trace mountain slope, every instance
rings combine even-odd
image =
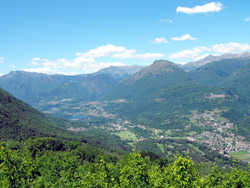
[[[121,98],[130,99],[140,99],[140,100],[158,95],[162,90],[175,85],[179,83],[183,83],[188,82],[192,80],[183,70],[173,63],[168,61],[162,60],[157,60],[151,65],[147,67],[136,73],[130,77],[121,81],[114,89],[107,94],[106,99],[117,99]]]
[[[67,122],[58,119],[54,119],[43,114],[34,109],[28,105],[15,98],[8,93],[1,89],[0,90],[0,138],[6,140],[12,139],[17,140],[23,140],[29,137],[36,136],[53,136],[51,137],[60,136],[66,137],[73,136],[73,134],[67,132],[61,128],[57,127],[55,122],[57,121],[57,125],[63,126],[67,126]]]
[[[122,149],[123,150],[128,150],[130,147],[118,137],[110,134],[105,131],[88,130],[88,126],[81,122],[74,122],[54,117],[50,115],[44,114],[36,110],[27,104],[17,99],[5,91],[0,88],[0,140],[9,140],[22,141],[28,138],[33,137],[54,137],[59,138],[65,140],[72,140],[79,141],[93,145],[110,150]],[[67,127],[84,127],[85,132],[75,132],[66,130]]]
[[[1,87],[12,94],[16,97],[25,102],[40,110],[45,111],[49,111],[55,106],[51,105],[59,102],[57,101],[70,101],[73,103],[77,103],[80,101],[87,101],[96,100],[114,86],[118,81],[110,76],[102,74],[98,75],[78,75],[74,76],[58,75],[49,75],[37,73],[33,73],[21,71],[16,71],[0,77],[0,87]]]
[[[143,66],[135,65],[131,66],[111,66],[107,68],[105,68],[95,73],[92,74],[94,75],[105,74],[110,75],[110,76],[115,78],[116,79],[122,79],[128,77],[133,74],[139,71],[144,68]]]
[[[185,72],[174,64],[170,62],[161,60],[162,61],[156,61],[150,66],[145,68],[139,72],[126,79],[122,80],[112,91],[112,93],[108,93],[105,99],[109,100],[122,99],[121,102],[110,102],[105,108],[109,113],[118,115],[124,118],[132,119],[136,120],[141,118],[148,119],[144,122],[165,121],[165,117],[172,113],[188,113],[193,110],[203,111],[205,110],[224,109],[238,109],[245,112],[248,107],[244,104],[244,100],[238,98],[237,94],[233,91],[229,90],[201,84],[192,79],[189,75],[190,74]]]
[[[240,70],[242,68],[248,63],[250,62],[250,58],[235,58],[233,59],[224,59],[222,60],[209,63],[193,71],[188,72],[189,75],[194,79],[200,83],[207,85],[214,86],[218,86],[222,82],[233,74]]]
[[[249,58],[250,56],[250,52],[243,52],[245,53],[231,54],[225,54],[217,56],[209,55],[204,58],[197,61],[188,63],[182,66],[182,68],[186,71],[192,71],[197,69],[198,68],[211,62],[218,61],[225,59],[244,58]]]
[[[250,92],[250,86],[249,88],[250,80],[250,59],[247,65],[245,66],[240,70],[234,74],[230,76],[230,77],[220,84],[221,87],[233,89],[238,93],[245,96],[246,97],[250,100],[249,94]]]

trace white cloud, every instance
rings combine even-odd
[[[29,72],[31,72],[44,73],[51,74],[49,73],[56,74],[56,71],[58,70],[52,70],[51,68],[47,67],[40,67],[38,68],[24,69],[22,70]]]
[[[172,59],[178,59],[191,58],[195,58],[199,56],[201,52],[202,53],[204,51],[208,50],[208,48],[204,47],[197,47],[195,48],[191,49],[193,50],[184,50],[180,52],[170,54],[169,58]]]
[[[250,17],[248,15],[245,19],[245,22],[250,22]]]
[[[197,38],[190,36],[192,35],[186,34],[180,37],[172,37],[171,40],[178,41],[191,40],[199,40]]]
[[[191,59],[196,60],[200,58],[202,58],[202,56],[207,56],[208,54],[207,52],[219,54],[230,53],[237,53],[250,51],[250,46],[249,44],[233,43],[228,43],[226,44],[216,44],[210,47],[196,47],[190,50],[184,50],[180,52],[170,54],[169,57],[171,59]],[[207,54],[201,54],[205,52]]]
[[[100,46],[95,49],[92,49],[84,53],[76,53],[77,56],[88,57],[96,58],[97,57],[103,57],[108,56],[113,53],[118,53],[126,51],[125,47],[119,46],[118,47],[111,44],[109,44],[105,46]]]
[[[163,37],[159,37],[161,38],[156,38],[151,42],[155,44],[159,44],[166,43],[164,44],[168,43],[167,39]]]
[[[4,58],[2,57],[0,57],[0,63],[3,63],[4,62]]]
[[[124,66],[126,65],[120,62],[102,62],[98,63],[96,62],[94,63],[84,64],[82,68],[82,69],[84,72],[85,73],[91,73],[96,72],[104,68],[106,68],[110,66]]]
[[[212,46],[211,51],[221,53],[238,53],[243,52],[250,51],[250,45],[248,44],[233,43],[229,43],[227,44],[216,44]]]
[[[166,19],[159,19],[159,22],[172,23],[173,23],[173,20],[168,18],[164,18]]]
[[[128,51],[126,52],[112,55],[113,58],[126,59],[131,59],[129,58],[136,59],[153,59],[160,58],[164,56],[164,54],[158,53],[149,53],[141,54],[137,54],[136,51]]]
[[[41,58],[32,58],[32,61],[41,61]]]
[[[206,54],[199,56],[194,59],[194,61],[198,61],[205,58],[211,54],[206,53]]]
[[[222,5],[223,4],[219,3],[212,2],[201,6],[196,6],[192,8],[184,7],[177,7],[176,12],[179,13],[179,12],[187,14],[205,13],[212,12],[218,12],[222,10]]]
[[[36,61],[32,61],[31,64],[34,65],[42,65],[43,67],[58,68],[81,68],[83,63],[93,63],[96,61],[92,58],[78,57],[73,61],[72,62],[66,59],[61,58],[61,59],[54,60],[54,61],[46,59],[40,59]]]
[[[125,47],[112,45],[113,44],[107,44],[109,45],[100,46],[94,49],[90,49],[89,51],[82,53],[76,53],[76,58],[72,60],[68,60],[63,58],[57,59],[56,60],[42,59],[37,57],[32,59],[31,64],[36,68],[25,69],[23,70],[33,72],[38,72],[52,74],[57,74],[61,73],[66,74],[73,74],[92,73],[104,68],[111,66],[122,66],[126,65],[121,62],[116,61],[112,62],[109,59],[107,63],[102,60],[97,60],[97,58],[105,57],[106,58],[116,58],[123,59],[127,58],[142,59],[150,59],[154,58],[154,59],[165,56],[164,54],[154,53],[149,53],[139,54],[136,50],[132,49],[126,49]]]
[[[40,64],[36,64],[36,61],[32,61],[32,65],[39,66],[39,67],[27,69],[24,69],[24,71],[32,72],[36,72],[50,74],[57,74],[74,75],[84,73],[92,73],[104,68],[111,66],[122,66],[126,65],[120,62],[99,62],[101,63],[96,62],[94,58],[78,57],[71,61],[70,61],[66,59],[60,59],[54,60],[42,59],[38,60]]]
[[[153,53],[149,53],[141,54],[137,53],[137,51],[133,49],[126,49],[125,47],[121,46],[115,46],[111,44],[109,44],[105,46],[100,46],[95,49],[92,49],[84,53],[76,53],[77,56],[89,58],[93,58],[106,57],[108,56],[114,58],[118,58],[123,59],[127,58],[138,59],[149,59],[163,57],[164,55],[165,54]]]
[[[187,63],[188,62],[178,61],[174,63],[176,64],[183,65]]]
[[[3,76],[5,74],[0,73],[0,76]]]

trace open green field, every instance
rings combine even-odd
[[[129,131],[120,131],[122,132],[114,133],[114,134],[120,137],[121,137],[122,140],[126,140],[136,142],[137,138],[135,134]]]
[[[192,136],[198,133],[194,131],[192,131],[185,134],[188,134],[186,135]]]
[[[163,154],[165,150],[164,147],[164,146],[165,145],[156,143],[159,148]]]
[[[242,160],[246,160],[246,161],[250,162],[250,153],[246,151],[242,151],[238,152],[233,152],[229,153],[230,156],[235,157],[238,159]]]

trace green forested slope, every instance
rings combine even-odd
[[[41,139],[28,140],[24,144],[16,143],[0,143],[0,187],[7,187],[15,188],[24,187],[63,187],[67,188],[78,187],[121,187],[138,188],[142,187],[147,188],[181,187],[185,188],[196,187],[221,187],[225,188],[238,187],[250,187],[250,174],[247,168],[242,169],[238,167],[236,162],[234,168],[219,168],[211,163],[206,163],[195,165],[190,157],[184,157],[176,154],[175,159],[160,158],[152,153],[142,155],[135,151],[122,157],[114,153],[105,153],[101,150],[85,144],[80,144],[76,142],[67,142],[49,138]]]
[[[243,59],[245,58],[237,58],[233,59],[224,59],[222,60],[209,63],[201,67],[196,70],[189,72],[188,73],[191,77],[197,81],[202,84],[213,86],[218,86],[226,79],[241,69],[248,63],[250,62],[250,58]]]
[[[239,70],[239,71],[232,75],[219,85],[221,86],[219,87],[229,88],[234,90],[241,95],[243,95],[249,99],[250,99],[249,95],[250,93],[250,86],[249,88],[250,82],[250,60],[246,65]]]
[[[231,108],[236,108],[242,111],[247,110],[247,105],[245,105],[244,99],[238,98],[236,93],[232,90],[218,88],[201,84],[190,78],[189,74],[185,72],[171,62],[160,60],[162,61],[155,61],[151,66],[147,67],[130,77],[124,80],[106,95],[106,99],[124,99],[128,101],[124,103],[110,103],[105,109],[109,111],[124,116],[132,116],[139,118],[136,116],[142,116],[146,117],[152,114],[161,115],[167,112],[188,112],[192,110],[206,110],[218,108],[230,109]]]
[[[77,75],[73,76],[61,75],[49,75],[38,73],[33,73],[21,71],[16,71],[0,77],[0,87],[9,92],[19,99],[35,107],[40,110],[44,110],[40,103],[46,104],[50,104],[53,109],[53,104],[59,101],[70,101],[73,103],[77,103],[80,101],[85,101],[96,100],[114,86],[118,81],[114,78],[109,75],[105,74],[92,75]]]
[[[79,126],[88,128],[86,124],[74,122],[55,117],[50,115],[44,114],[36,110],[30,106],[17,99],[5,91],[0,88],[0,139],[4,140],[8,140],[23,141],[31,137],[54,137],[69,140],[76,140],[98,146],[102,148],[113,149],[119,149],[128,150],[129,148],[125,143],[121,141],[119,137],[110,134],[105,131],[100,132],[95,130],[91,131],[87,130],[81,133],[74,132],[65,130],[69,127]]]
[[[66,133],[66,131],[59,127],[66,127],[68,122],[61,119],[53,118],[42,113],[34,109],[28,105],[17,99],[8,93],[1,89],[0,90],[0,138],[6,140],[12,139],[15,140],[23,140],[33,136],[50,136],[54,137],[59,136],[64,136],[69,137],[71,133]]]
[[[168,61],[162,60],[158,60],[151,65],[147,67],[136,73],[130,77],[121,81],[115,88],[108,92],[104,99],[118,99],[123,98],[128,99],[140,99],[140,100],[148,98],[157,96],[164,89],[168,88],[177,84],[188,82],[192,80],[183,70],[173,63]]]

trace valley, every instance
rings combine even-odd
[[[109,113],[105,111],[105,107],[113,104],[130,103],[124,99],[118,99],[120,100],[109,101],[100,101],[81,103],[79,107],[68,105],[62,105],[61,109],[68,113],[72,109],[73,109],[71,113],[65,114],[65,118],[68,114],[71,117],[80,117],[77,119],[89,124],[89,127],[69,127],[68,130],[75,131],[83,131],[96,129],[97,130],[103,130],[118,136],[123,140],[133,146],[140,142],[147,140],[176,139],[183,139],[204,144],[212,150],[216,151],[228,157],[230,153],[244,151],[250,153],[250,142],[243,136],[237,135],[237,126],[221,115],[228,110],[226,109],[222,109],[206,110],[202,112],[195,110],[185,113],[181,115],[177,114],[167,119],[157,120],[157,128],[153,128],[148,122],[148,120],[142,120],[144,119],[130,121],[126,118],[119,117],[119,115],[114,113]],[[206,98],[213,99],[226,97],[223,95],[216,95],[212,94]],[[103,122],[92,123],[91,121],[96,118],[98,118]],[[164,152],[161,145],[157,145],[163,154]],[[176,129],[171,124],[173,123],[179,125]],[[152,119],[152,124],[156,124]]]
[[[0,78],[0,84],[11,91],[15,93],[14,87],[5,87],[7,83],[11,83],[19,88],[23,87],[23,93],[21,98],[28,102],[39,110],[46,114],[52,114],[62,118],[70,119],[74,124],[69,123],[65,128],[72,132],[80,133],[97,131],[116,136],[130,146],[135,146],[142,151],[152,150],[160,155],[165,156],[171,155],[177,151],[181,153],[186,152],[191,148],[176,150],[178,143],[184,144],[188,142],[193,151],[192,145],[196,143],[206,146],[212,151],[218,152],[226,157],[233,154],[231,153],[244,151],[250,154],[250,138],[248,134],[250,130],[244,121],[248,122],[249,105],[248,98],[244,92],[236,92],[232,89],[224,88],[221,83],[228,83],[227,78],[229,80],[233,78],[249,63],[249,59],[239,59],[223,59],[216,62],[208,63],[191,72],[186,72],[171,62],[162,60],[155,61],[152,65],[142,68],[135,66],[130,68],[126,67],[124,69],[112,67],[97,74],[66,77],[60,76],[39,75],[22,72],[12,73]],[[26,89],[25,82],[18,83],[15,76],[27,78],[27,74],[31,78],[36,86],[36,90],[31,91],[40,93],[36,98],[30,97],[26,98]],[[51,79],[63,86],[62,92],[56,91],[57,85],[48,87],[51,89],[49,97],[43,94],[44,90],[43,82],[48,84],[48,79]],[[204,155],[204,152],[197,146],[195,155]],[[249,76],[244,77],[241,73],[241,79],[247,80]],[[213,75],[228,75],[219,78]],[[99,83],[100,77],[105,84],[103,85]],[[79,90],[75,94],[75,88],[83,88]],[[209,84],[217,82],[216,87]],[[169,141],[170,141],[176,144],[169,144]],[[42,83],[40,86],[35,83]],[[205,76],[201,78],[202,73]],[[112,79],[112,85],[109,84]],[[147,145],[151,145],[149,149]],[[217,71],[217,66],[220,71]],[[115,69],[116,74],[113,73]],[[168,144],[161,144],[165,142]]]
[[[243,0],[235,1],[231,0],[211,1],[198,0],[178,1],[170,0],[148,1],[116,0],[100,1],[25,0],[0,1],[0,18],[1,22],[0,37],[0,188],[167,188],[250,188],[250,20],[250,1]]]

